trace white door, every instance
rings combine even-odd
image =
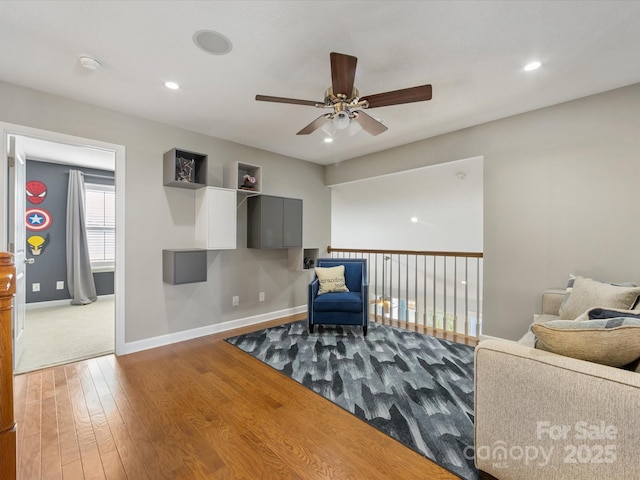
[[[9,251],[13,252],[16,271],[16,293],[13,311],[13,351],[14,371],[23,353],[24,343],[26,284],[26,254],[25,197],[26,169],[25,156],[20,146],[19,138],[12,136],[9,138],[10,146],[9,160],[8,197],[8,225]]]

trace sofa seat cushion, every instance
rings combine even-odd
[[[640,358],[640,318],[618,317],[608,319],[579,321],[557,320],[544,323],[535,323],[531,326],[531,330],[536,337],[535,348],[570,357],[616,367],[622,367]]]
[[[313,310],[316,312],[337,312],[335,311],[357,313],[362,312],[363,304],[361,294],[358,292],[334,292],[330,293],[326,293],[320,296],[316,297],[313,303]]]

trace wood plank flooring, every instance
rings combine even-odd
[[[354,416],[224,341],[226,337],[302,318],[297,316],[119,357],[111,355],[21,375],[15,377],[15,414],[18,425],[18,480],[58,479],[186,479],[233,479],[263,480],[299,479],[374,480],[459,479],[452,474],[361,421]]]

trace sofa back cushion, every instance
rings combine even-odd
[[[634,287],[618,286],[593,280],[593,279],[576,276],[574,283],[570,293],[559,309],[559,318],[565,320],[573,320],[588,310],[595,307],[614,308],[629,310],[634,306],[640,294],[640,287]]]

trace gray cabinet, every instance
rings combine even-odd
[[[264,195],[248,197],[247,212],[248,219],[247,234],[247,248],[275,249],[282,248],[302,247],[302,200]]]
[[[174,285],[207,281],[207,254],[206,250],[200,249],[172,249],[168,250],[163,250],[163,282]]]

